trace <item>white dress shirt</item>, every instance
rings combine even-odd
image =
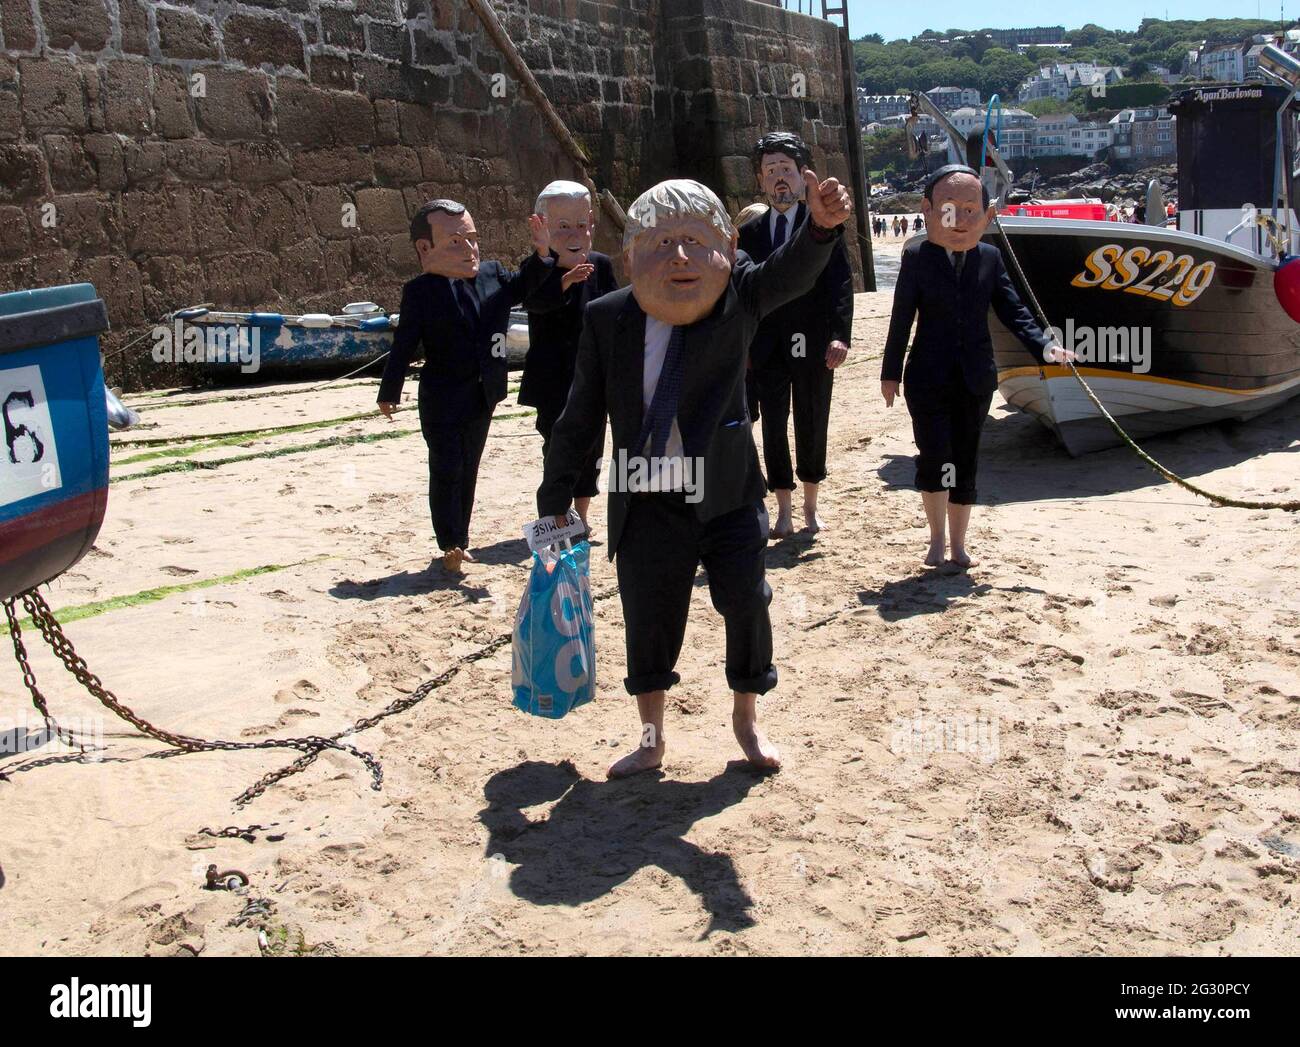
[[[645,412],[649,412],[664,363],[674,326],[647,315],[643,370],[643,402]],[[652,489],[661,491],[682,490],[682,470],[680,462],[684,449],[676,418],[673,419],[659,471],[658,483],[652,478]],[[649,457],[653,433],[641,450],[643,456]],[[669,461],[676,458],[680,464],[670,468]]]
[[[784,212],[787,220],[785,242],[789,242],[794,233],[801,204],[797,203]],[[782,213],[774,207],[769,207],[769,242],[775,244],[777,217]]]

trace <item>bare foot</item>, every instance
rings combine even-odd
[[[659,746],[649,747],[641,746],[609,767],[607,774],[608,779],[619,779],[659,768],[662,764],[665,747],[661,738]]]
[[[937,545],[932,543],[929,547],[927,554],[924,560],[925,566],[934,567],[939,567],[943,565],[945,561],[944,548],[943,544]]]
[[[755,768],[766,770],[779,770],[781,766],[779,751],[757,727],[755,723],[738,720],[733,715],[733,729],[737,740],[746,758]]]
[[[443,559],[443,566],[448,572],[458,574],[463,573],[461,564],[464,557],[464,551],[458,548],[453,548],[444,552]]]
[[[777,538],[784,538],[791,537],[794,533],[793,523],[790,515],[784,514],[780,514],[771,529],[771,534]]]
[[[824,524],[815,510],[805,506],[803,512],[806,529],[812,533],[818,533],[824,529]]]
[[[461,551],[461,555],[464,561],[470,563],[476,562],[476,558],[472,556],[468,548]]]
[[[964,549],[960,550],[954,549],[950,562],[960,568],[964,570],[977,565],[976,561],[972,560],[968,553]]]

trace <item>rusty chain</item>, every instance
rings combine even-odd
[[[378,712],[358,720],[348,730],[332,736],[336,740],[371,728],[386,718],[404,711],[419,703],[431,693],[449,683],[464,666],[488,657],[512,641],[513,633],[505,633],[499,635],[477,650],[463,657],[436,676],[424,682],[408,695],[403,695]],[[242,806],[263,793],[271,785],[303,770],[313,762],[319,753],[306,752],[290,764],[264,776],[236,799],[236,804]],[[618,586],[592,596],[593,604],[618,594]]]
[[[88,668],[84,660],[78,655],[40,593],[34,589],[20,595],[25,609],[55,654],[91,695],[142,733],[186,752],[222,750],[229,751],[269,748],[297,748],[303,753],[287,766],[268,773],[233,800],[241,807],[262,794],[272,785],[309,767],[325,749],[335,749],[356,755],[372,772],[372,789],[382,790],[383,771],[374,756],[340,740],[375,726],[384,719],[413,707],[434,691],[448,684],[464,666],[488,657],[512,641],[512,633],[501,634],[476,651],[465,656],[408,694],[397,698],[380,711],[356,721],[351,727],[330,737],[313,736],[291,739],[266,739],[256,742],[211,741],[165,731],[147,722],[119,701]],[[13,598],[4,602],[17,657],[27,686],[39,711],[48,717],[45,702],[36,685],[20,638],[21,630],[13,610]],[[216,837],[240,837],[266,826],[250,826],[242,830],[233,825],[217,832],[206,827],[199,832]],[[592,597],[593,604],[618,594],[617,585]]]
[[[77,747],[83,755],[86,747],[75,741],[70,733],[59,726],[49,712],[47,702],[38,687],[27,657],[27,653],[21,639],[21,631],[13,607],[13,600],[5,600],[4,605],[16,659],[21,669],[24,683],[31,695],[33,703],[38,713],[42,716],[48,731],[58,737],[61,742],[70,748]]]
[[[463,666],[489,656],[511,641],[512,633],[506,633],[495,638],[484,647],[464,657],[435,677],[423,683],[408,695],[403,695],[378,712],[355,722],[349,729],[332,736],[336,740],[369,729],[387,717],[400,713],[420,702],[432,692],[450,682]],[[234,800],[237,805],[242,806],[259,796],[272,785],[307,768],[320,755],[318,751],[304,753],[290,764],[265,775]]]
[[[217,751],[240,751],[260,749],[291,748],[300,750],[313,759],[327,748],[349,753],[359,759],[371,772],[373,790],[382,790],[383,769],[373,756],[337,739],[318,736],[264,739],[253,742],[207,740],[164,730],[149,723],[120,701],[115,694],[107,689],[77,653],[42,596],[35,588],[18,597],[47,644],[67,669],[90,694],[109,710],[147,736],[186,752]],[[3,602],[18,660],[23,671],[24,681],[38,710],[51,722],[44,697],[38,689],[21,640],[21,628],[14,612],[14,597]]]

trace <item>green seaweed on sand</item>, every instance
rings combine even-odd
[[[180,461],[163,464],[124,476],[111,477],[110,484],[122,483],[175,472],[187,472],[203,470],[213,470],[227,465],[260,459],[267,459],[331,448],[371,443],[418,434],[422,431],[417,428],[408,429],[386,430],[374,433],[365,433],[347,437],[334,437],[308,444],[289,446],[256,453],[202,461]],[[497,416],[498,421],[535,415],[534,409]]]
[[[64,625],[124,608],[150,604],[174,595],[237,582],[250,578],[315,563],[332,558],[328,554],[309,559],[285,564],[271,564],[245,569],[226,575],[153,588],[104,600],[57,609],[56,614],[60,623]],[[31,618],[24,618],[19,623],[24,628],[33,628]]]

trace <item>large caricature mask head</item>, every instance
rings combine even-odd
[[[807,189],[801,172],[811,164],[811,153],[801,137],[791,132],[772,132],[759,139],[752,151],[751,156],[756,178],[770,205],[783,211],[803,199]]]
[[[410,233],[423,272],[454,278],[473,279],[478,273],[480,258],[477,234],[472,217],[464,206],[452,200],[434,200],[424,204],[412,219]]]
[[[964,252],[975,248],[994,216],[994,208],[990,205],[988,193],[973,169],[963,165],[948,165],[935,172],[926,183],[921,207],[928,239],[948,250]]]
[[[674,326],[689,325],[710,314],[729,282],[735,258],[737,234],[724,207],[716,195],[701,183],[685,179],[674,179],[660,183],[642,195],[629,209],[624,243],[634,297],[647,315]]]
[[[556,180],[547,185],[537,197],[535,212],[546,217],[549,231],[551,247],[558,256],[557,266],[568,270],[586,261],[591,250],[595,219],[590,194],[586,187],[574,181]]]

